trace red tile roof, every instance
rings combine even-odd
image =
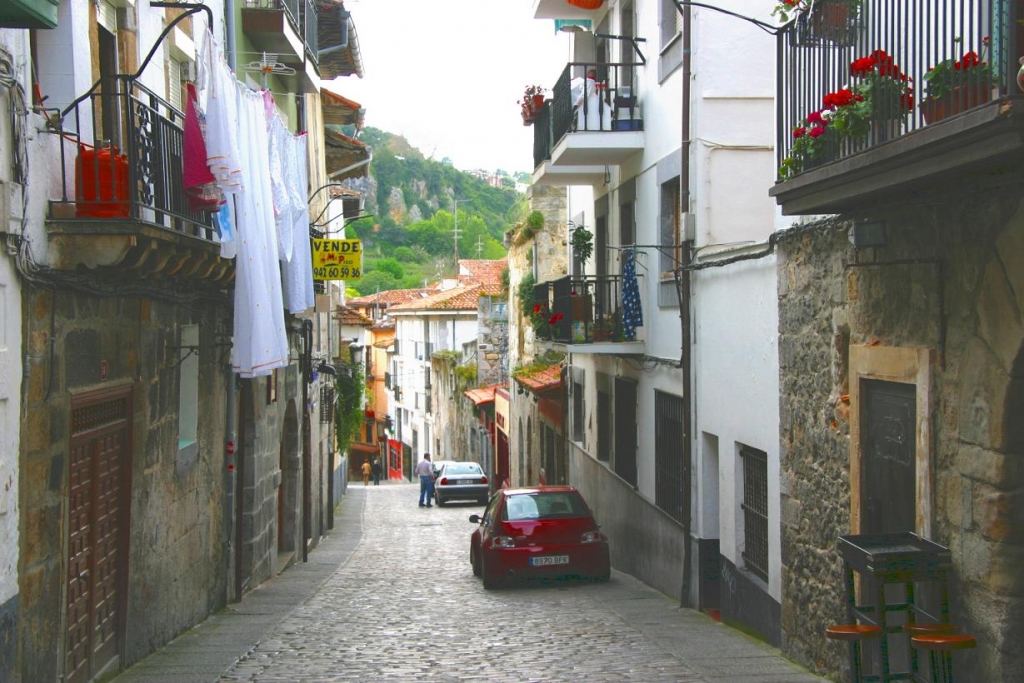
[[[486,293],[479,284],[467,287],[458,287],[448,290],[435,293],[419,301],[400,304],[389,307],[389,313],[435,310],[451,310],[456,311],[477,310],[479,297]]]
[[[493,402],[496,390],[504,385],[498,384],[465,391],[464,390],[463,394],[473,401],[474,405],[478,405]]]
[[[369,326],[373,325],[374,321],[358,311],[348,306],[339,306],[336,310],[335,317],[338,322],[343,325],[358,325]]]
[[[517,382],[529,390],[537,393],[559,388],[562,386],[561,365],[551,365],[529,372],[524,372],[513,377]]]
[[[493,260],[483,260],[461,259],[459,263],[459,273],[458,278],[461,284],[492,284],[501,285],[502,280],[501,275],[503,271],[507,266],[507,259]]]
[[[350,306],[365,307],[370,307],[378,304],[385,305],[389,305],[409,302],[423,299],[429,292],[423,289],[402,289],[398,290],[386,290],[378,293],[357,297],[347,299],[346,303]]]

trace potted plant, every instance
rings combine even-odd
[[[858,16],[863,0],[777,0],[771,14],[778,17],[782,23],[787,23],[793,18],[801,23],[801,28],[805,27],[812,37],[843,44],[852,43],[854,25]]]
[[[921,102],[920,111],[926,123],[933,123],[989,101],[996,82],[994,70],[984,57],[990,45],[990,38],[986,36],[982,41],[982,55],[973,50],[966,51],[960,59],[946,59],[931,67],[924,76],[926,84],[926,98]],[[956,43],[960,43],[961,39],[957,38]]]
[[[585,269],[587,262],[591,256],[593,251],[593,233],[582,224],[577,226],[570,221],[570,239],[573,255],[580,262],[581,267]]]
[[[784,159],[779,171],[779,180],[786,180],[804,171],[837,158],[845,141],[863,139],[878,125],[883,132],[877,137],[881,138],[893,136],[914,105],[914,93],[910,78],[903,73],[888,54],[881,50],[877,50],[855,61],[850,64],[850,74],[859,81],[851,88],[841,88],[823,97],[823,108],[809,113],[793,130],[794,140],[788,157]]]
[[[546,89],[538,85],[530,85],[525,88],[523,97],[518,102],[521,108],[524,125],[531,125],[539,108],[544,106]]]

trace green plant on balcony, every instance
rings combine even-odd
[[[991,92],[997,81],[993,67],[986,58],[990,45],[990,37],[983,37],[981,54],[973,50],[966,51],[959,59],[946,59],[931,67],[923,77],[926,84],[926,96],[921,105],[921,110],[926,121],[933,122],[991,100]],[[963,39],[957,38],[955,42],[959,45]]]
[[[621,315],[619,311],[615,311],[603,315],[593,324],[592,333],[592,337],[593,341],[619,341],[622,337]]]
[[[570,222],[571,229],[570,240],[573,254],[584,269],[593,252],[593,233],[587,229],[584,225],[576,225]]]

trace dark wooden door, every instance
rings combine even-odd
[[[862,455],[861,472],[862,509],[861,528],[864,535],[915,530],[916,508],[916,390],[915,385],[880,381],[866,381],[861,395],[865,396],[861,451]]]
[[[77,398],[72,411],[72,432],[70,454],[68,568],[67,581],[67,618],[65,679],[71,683],[87,681],[118,656],[122,622],[124,588],[126,576],[127,513],[131,411],[130,390]]]

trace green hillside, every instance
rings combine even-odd
[[[363,210],[370,215],[346,226],[346,236],[361,238],[364,249],[364,278],[347,284],[363,295],[390,289],[423,287],[424,283],[455,274],[455,200],[458,200],[458,253],[460,258],[499,259],[507,254],[502,242],[504,233],[526,214],[525,196],[515,190],[515,179],[498,170],[504,187],[496,188],[468,173],[455,169],[447,159],[440,161],[425,158],[403,138],[372,128],[365,128],[359,138],[373,149],[373,159],[370,165],[371,183],[363,192],[367,202]]]

